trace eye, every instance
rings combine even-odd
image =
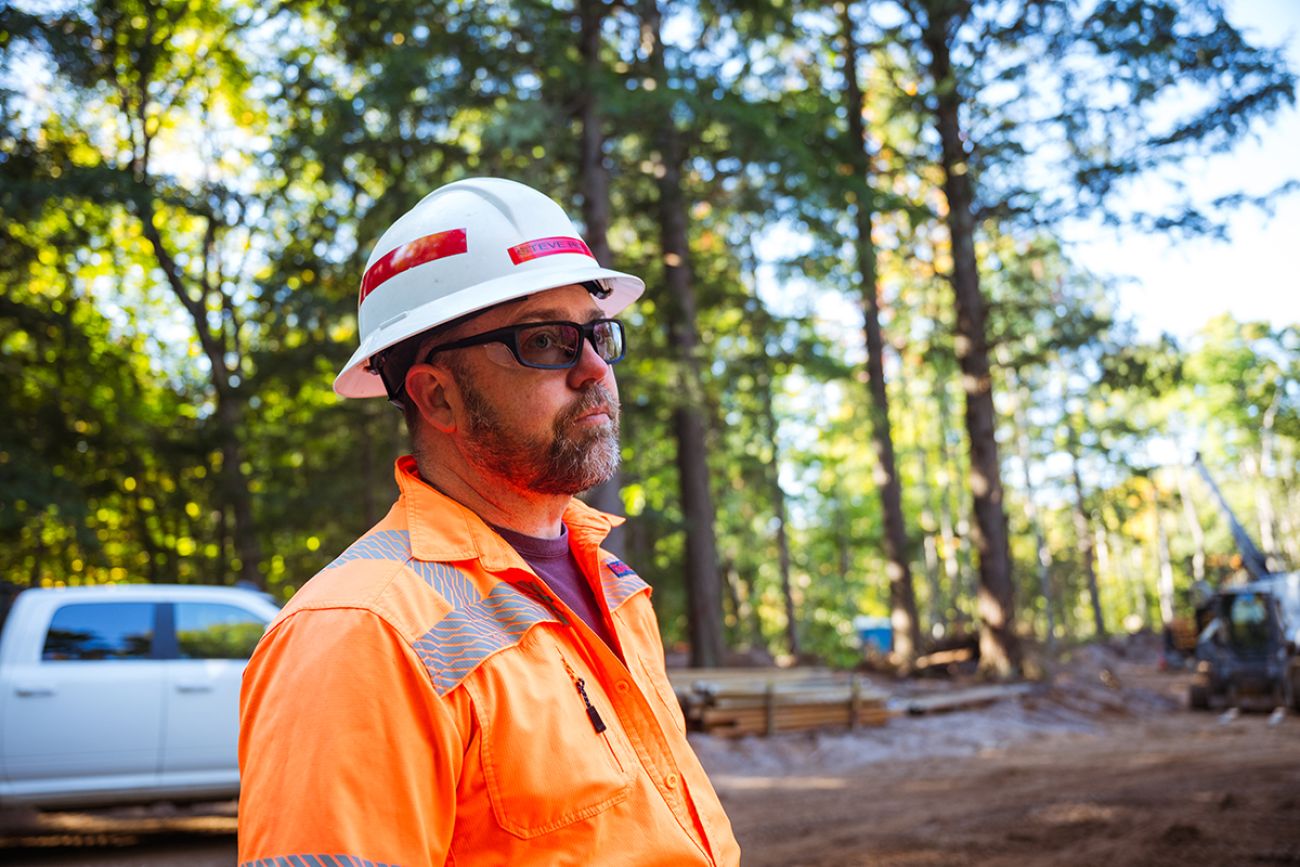
[[[537,329],[527,332],[524,336],[523,349],[533,351],[543,351],[554,348],[560,342],[559,337],[554,329]]]
[[[580,335],[576,328],[563,324],[537,326],[523,330],[519,335],[519,349],[521,357],[526,361],[543,365],[562,365],[570,362],[576,351]]]

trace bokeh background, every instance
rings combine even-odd
[[[1300,229],[1295,180],[1299,6],[1287,0],[990,0],[619,2],[247,2],[243,0],[114,0],[110,2],[16,2],[0,7],[0,535],[7,582],[49,586],[116,582],[255,583],[283,600],[383,514],[394,496],[391,461],[405,449],[399,415],[383,401],[339,401],[330,381],[356,345],[355,292],[371,245],[385,226],[437,185],[470,175],[501,175],[535,185],[566,205],[603,262],[645,276],[650,290],[628,317],[631,351],[618,371],[625,408],[623,476],[593,499],[632,518],[615,545],[651,584],[668,641],[708,664],[735,652],[855,660],[855,617],[887,616],[904,652],[983,629],[993,663],[1015,667],[1018,640],[1075,640],[1167,622],[1195,584],[1239,576],[1242,562],[1191,458],[1197,452],[1277,569],[1300,561],[1300,283],[1291,260]]]

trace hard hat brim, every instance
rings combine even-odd
[[[380,377],[367,368],[368,359],[387,348],[437,326],[506,301],[569,285],[599,280],[612,291],[604,300],[593,295],[593,301],[605,316],[615,316],[625,309],[643,293],[646,284],[638,277],[597,266],[585,257],[565,257],[582,259],[582,265],[558,262],[551,268],[530,270],[527,274],[505,276],[469,287],[453,294],[437,298],[384,322],[364,340],[333,382],[333,389],[338,395],[348,398],[385,397],[386,392]]]

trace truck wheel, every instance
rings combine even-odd
[[[1300,712],[1300,666],[1292,665],[1283,681],[1284,704],[1295,712]]]
[[[1209,690],[1205,685],[1198,683],[1193,683],[1189,686],[1188,699],[1188,705],[1191,710],[1210,710],[1210,701]]]

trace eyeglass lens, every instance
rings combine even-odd
[[[567,365],[575,360],[581,350],[583,329],[568,323],[549,323],[519,329],[516,335],[516,343],[520,357],[526,363],[550,366]],[[623,336],[617,322],[600,321],[587,327],[593,347],[603,361],[612,362],[620,358],[623,352]]]

